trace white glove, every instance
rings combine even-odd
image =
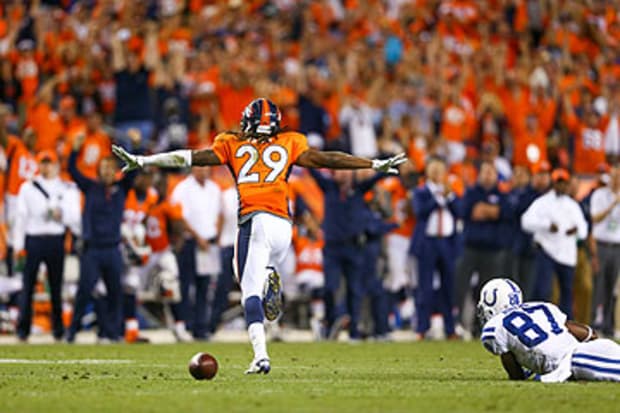
[[[392,174],[399,174],[399,170],[395,167],[407,161],[406,155],[403,153],[401,153],[391,158],[381,160],[377,159],[372,160],[372,169],[380,172]]]
[[[121,147],[116,145],[112,145],[112,152],[120,159],[125,162],[125,166],[122,168],[122,172],[125,173],[135,169],[143,167],[143,157],[138,155],[134,155],[129,153]]]

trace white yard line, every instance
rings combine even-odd
[[[134,363],[134,360],[114,359],[71,359],[67,360],[29,359],[18,359],[0,358],[0,364],[98,364],[102,365],[111,364],[127,364]]]

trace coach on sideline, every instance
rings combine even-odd
[[[64,238],[66,225],[73,227],[80,218],[80,210],[79,195],[73,184],[62,182],[59,177],[59,166],[56,154],[45,149],[37,154],[39,173],[34,179],[23,184],[18,195],[13,244],[17,253],[25,250],[26,256],[23,278],[23,286],[19,302],[20,311],[17,327],[17,334],[20,341],[26,341],[30,333],[32,317],[32,300],[40,265],[43,261],[46,267],[52,306],[52,316],[53,336],[58,341],[63,337],[64,331],[62,320],[62,293],[64,262]]]
[[[103,158],[98,165],[98,180],[89,179],[78,170],[77,158],[86,136],[81,134],[75,140],[73,149],[69,158],[68,167],[71,176],[85,196],[85,204],[82,216],[84,249],[80,261],[80,276],[72,321],[66,337],[68,343],[73,343],[80,327],[85,308],[92,296],[92,292],[99,278],[103,279],[106,288],[109,312],[107,320],[98,320],[99,328],[106,325],[107,339],[117,341],[120,337],[122,318],[122,289],[121,284],[122,258],[120,250],[121,235],[120,231],[127,193],[131,188],[136,171],[128,172],[121,180],[117,180],[118,165],[115,158]],[[128,134],[135,146],[139,145],[140,135],[137,131]]]
[[[536,260],[536,280],[532,299],[536,301],[549,301],[551,296],[552,274],[556,272],[559,282],[561,295],[560,302],[560,309],[572,319],[572,304],[573,284],[577,255],[577,239],[586,239],[588,230],[587,223],[579,204],[567,194],[570,176],[567,170],[557,169],[552,172],[553,189],[534,201],[521,218],[521,224],[524,230],[533,234],[534,240],[537,245]]]
[[[620,168],[617,164],[610,169],[610,184],[595,190],[592,196],[590,208],[593,222],[593,236],[597,244],[599,270],[595,277],[594,300],[594,315],[593,325],[602,331],[604,335],[609,336],[613,335],[614,329],[613,317],[614,313],[614,289],[620,268]]]
[[[447,177],[446,165],[444,161],[438,158],[433,158],[426,164],[426,182],[423,187],[415,188],[413,198],[413,209],[416,216],[417,222],[412,239],[409,253],[417,257],[418,267],[418,284],[415,295],[415,302],[418,321],[416,328],[418,338],[423,339],[430,326],[430,319],[431,313],[436,307],[440,308],[444,318],[445,333],[447,337],[454,336],[454,321],[452,313],[453,299],[456,244],[456,223],[460,213],[460,201],[451,189]],[[437,269],[441,278],[441,286],[438,295],[433,291],[433,274]],[[436,303],[435,296],[440,302]]]

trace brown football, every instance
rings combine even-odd
[[[207,353],[196,353],[191,359],[189,363],[189,371],[192,376],[197,380],[209,380],[213,378],[216,374],[218,370],[218,364],[216,359],[211,355]]]

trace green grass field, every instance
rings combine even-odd
[[[106,412],[121,413],[144,412],[331,412],[372,412],[505,411],[542,412],[547,411],[620,412],[620,385],[611,383],[574,383],[547,385],[535,382],[515,383],[506,380],[498,360],[490,355],[477,343],[441,342],[419,343],[376,343],[353,345],[338,343],[270,344],[273,371],[268,376],[244,376],[243,372],[251,358],[249,344],[227,344],[71,346],[0,346],[0,412]],[[194,381],[186,369],[190,356],[199,351],[211,352],[221,364],[218,374],[213,381]]]

